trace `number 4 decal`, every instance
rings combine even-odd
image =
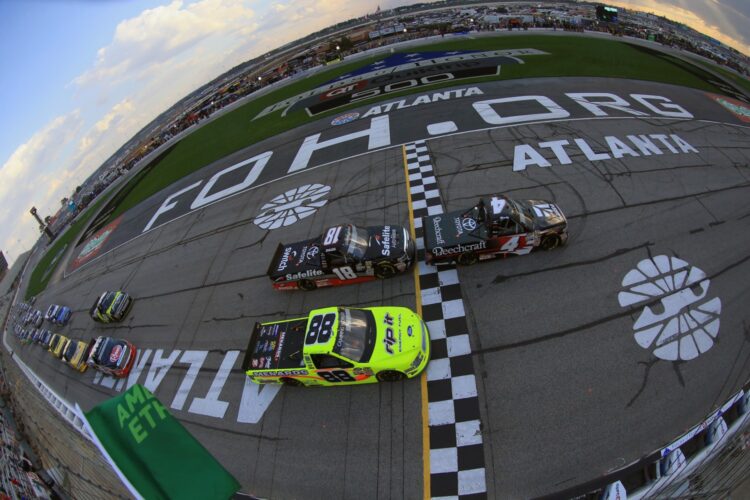
[[[501,246],[500,250],[502,251],[509,252],[513,252],[518,246],[520,236],[512,236],[506,243]]]

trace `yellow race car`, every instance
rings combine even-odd
[[[65,347],[69,340],[68,338],[64,336],[59,334],[54,334],[57,336],[57,340],[55,340],[54,335],[53,338],[54,345],[51,341],[49,350],[55,357],[60,358]]]
[[[243,370],[255,383],[281,383],[289,385],[317,385],[326,386],[347,385],[385,381],[396,381],[417,376],[427,365],[430,353],[430,341],[427,327],[418,315],[405,307],[376,307],[366,308],[330,307],[311,311],[307,317],[268,323],[256,323],[242,364]]]
[[[65,346],[61,355],[61,359],[74,369],[82,373],[85,372],[88,366],[86,363],[88,351],[88,343],[78,340],[70,339]]]

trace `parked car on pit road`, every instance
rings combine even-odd
[[[426,325],[417,314],[404,307],[375,307],[359,309],[343,307],[330,307],[311,311],[308,317],[267,323],[256,323],[241,367],[255,383],[281,383],[289,385],[316,385],[329,386],[359,384],[381,381],[395,381],[417,376],[427,365],[430,354],[430,340]]]
[[[87,365],[106,374],[117,378],[121,378],[128,375],[132,367],[136,357],[137,351],[136,347],[128,341],[104,336],[100,336],[90,341],[87,348],[89,353],[86,360]]]
[[[70,339],[65,346],[61,355],[61,359],[74,369],[82,373],[88,368],[87,361],[88,348],[89,344],[79,340]]]
[[[109,291],[101,294],[92,307],[89,312],[92,319],[98,322],[106,323],[122,321],[129,311],[133,303],[133,298],[126,293],[121,291]]]
[[[425,216],[422,220],[425,244],[425,259],[428,264],[439,264],[455,262],[462,265],[471,265],[480,260],[490,259],[500,255],[514,254],[521,255],[527,254],[537,247],[547,250],[553,249],[567,241],[567,221],[560,208],[551,202],[540,200],[514,200],[502,195],[492,196],[488,207],[481,198],[478,204],[467,210],[455,211],[439,215]]]
[[[387,278],[406,271],[415,258],[415,245],[409,234],[403,227],[395,225],[375,226],[363,228],[352,224],[344,224],[328,228],[321,237],[286,245],[280,243],[272,259],[267,272],[273,283],[274,288],[281,290],[292,289],[310,290],[323,286],[334,286]]]

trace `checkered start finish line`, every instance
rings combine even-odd
[[[432,498],[486,498],[485,465],[477,388],[462,294],[455,265],[435,267],[424,264],[423,216],[443,214],[441,197],[425,141],[419,141],[405,145],[409,191],[411,196],[417,249],[423,318],[429,329],[431,340],[431,359],[427,368],[427,384],[430,454],[430,492]]]

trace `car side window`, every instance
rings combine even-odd
[[[517,234],[521,232],[521,229],[519,225],[515,223],[512,219],[508,218],[503,218],[493,224],[492,231],[494,235],[499,236]]]
[[[315,354],[311,356],[314,364],[316,368],[320,369],[335,368],[350,368],[354,365],[334,356],[322,354]]]

